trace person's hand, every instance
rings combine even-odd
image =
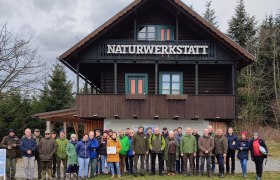
[[[8,146],[8,149],[12,149],[12,146]]]
[[[149,151],[146,151],[146,154],[149,154]]]
[[[27,154],[31,154],[32,153],[31,150],[27,150]]]
[[[133,151],[133,155],[135,155],[135,151]]]
[[[208,150],[207,151],[206,149],[205,154],[208,154]]]
[[[14,147],[16,147],[16,144],[11,145]]]
[[[181,156],[183,156],[183,153],[181,153]]]
[[[194,156],[196,156],[196,153],[194,153]]]
[[[241,148],[240,146],[240,150],[243,150],[242,146]]]

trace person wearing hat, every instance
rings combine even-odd
[[[134,176],[137,177],[137,168],[139,158],[140,160],[140,174],[141,176],[145,176],[144,163],[145,159],[145,155],[148,154],[148,140],[144,133],[144,128],[143,126],[139,126],[138,130],[134,135],[132,141],[132,148],[134,156]]]
[[[73,179],[76,179],[78,175],[78,155],[77,155],[75,147],[78,142],[77,139],[77,135],[75,134],[71,134],[71,139],[68,143],[66,148],[66,152],[68,156],[68,161],[67,175],[66,175],[68,179],[71,179],[71,174],[75,175],[74,176]]]
[[[251,157],[254,162],[255,162],[256,170],[257,180],[261,180],[262,175],[263,171],[263,163],[265,158],[267,158],[268,153],[268,149],[264,140],[259,138],[259,134],[258,132],[254,132],[254,136],[252,140],[250,141],[250,145],[249,147],[251,151]]]
[[[36,151],[35,159],[37,162],[38,171],[37,169],[38,175],[38,179],[42,179],[42,168],[41,166],[42,164],[39,157],[39,153],[37,152]],[[36,140],[37,146],[39,146],[40,142],[43,137],[41,136],[40,131],[39,129],[35,129],[34,131],[34,135]]]
[[[55,140],[51,138],[51,135],[49,130],[46,130],[45,133],[45,138],[42,138],[39,143],[38,149],[39,157],[42,165],[42,176],[43,180],[47,179],[46,178],[46,174],[48,174],[48,179],[52,179],[52,164],[53,156],[56,151],[56,144]]]
[[[53,156],[52,169],[52,178],[55,178],[56,170],[56,155],[55,152]],[[54,131],[52,131],[51,134],[51,138],[55,140],[57,139],[57,133]]]
[[[64,178],[66,178],[67,164],[67,160],[66,147],[68,143],[68,141],[65,137],[65,134],[63,130],[60,130],[59,134],[59,138],[57,139],[56,140],[57,147],[56,154],[57,170],[57,179],[60,179],[61,175],[61,171],[60,166],[61,168],[61,162],[62,162],[64,169]]]
[[[1,148],[7,149],[6,150],[6,176],[7,180],[15,180],[16,168],[17,152],[19,148],[20,144],[20,140],[19,139],[15,134],[14,129],[9,129],[8,131],[8,135],[4,137],[1,143]]]
[[[241,134],[241,138],[237,143],[237,151],[238,149],[237,157],[240,161],[242,172],[244,178],[247,178],[247,165],[249,150],[249,142],[246,136],[247,136],[247,132],[243,131]]]

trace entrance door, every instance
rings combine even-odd
[[[147,74],[126,74],[126,94],[132,94],[139,95],[143,95],[148,93],[147,82]]]

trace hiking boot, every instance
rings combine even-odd
[[[121,179],[121,175],[118,175],[118,178]]]
[[[224,178],[224,174],[222,174],[218,177],[223,178]]]

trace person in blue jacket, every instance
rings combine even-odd
[[[237,144],[237,148],[238,152],[237,157],[240,161],[242,172],[244,178],[247,178],[247,163],[249,155],[249,141],[246,136],[247,136],[247,132],[243,131],[241,135],[241,139],[239,140]]]
[[[94,131],[90,131],[89,135],[90,151],[90,162],[89,164],[91,168],[90,175],[91,178],[95,176],[94,174],[96,171],[97,162],[98,158],[99,144],[99,140],[95,137],[94,136]]]
[[[26,179],[30,180],[34,178],[34,170],[35,156],[37,152],[37,146],[36,139],[32,136],[31,131],[28,127],[25,131],[25,135],[22,138],[20,144],[20,150],[23,157],[24,162],[24,166],[25,178]]]
[[[226,158],[226,173],[229,174],[230,170],[230,164],[229,162],[231,158],[231,173],[234,174],[235,168],[235,156],[236,146],[238,142],[238,138],[236,134],[236,133],[233,132],[233,128],[229,126],[228,131],[225,136],[226,136],[226,137],[228,141],[228,148]]]
[[[84,134],[82,139],[81,141],[77,143],[76,147],[76,151],[78,155],[79,171],[78,173],[79,179],[82,179],[83,174],[84,176],[85,177],[83,178],[88,179],[88,170],[90,158],[90,144],[88,140],[89,138],[88,134]]]
[[[132,176],[133,172],[133,166],[134,156],[132,148],[132,141],[134,134],[134,130],[130,130],[128,138],[129,138],[129,143],[130,147],[128,153],[129,170],[129,174],[131,174]]]

